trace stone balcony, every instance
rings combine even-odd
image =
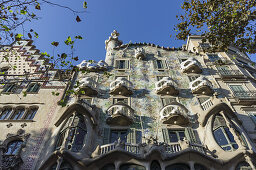
[[[93,71],[93,72],[98,71],[102,71],[107,70],[108,66],[108,65],[105,61],[101,60],[99,62],[93,61],[95,60],[89,61],[84,60],[78,65],[76,66],[82,70]]]
[[[18,155],[3,155],[2,158],[1,162],[2,161],[1,163],[0,161],[0,169],[7,170],[7,169],[10,170],[19,169],[20,166],[23,162],[20,156]]]
[[[146,56],[143,48],[136,48],[135,51],[135,58],[141,60],[145,59]]]
[[[110,83],[110,94],[115,95],[119,95],[128,96],[132,94],[133,93],[132,91],[133,87],[132,83],[125,78],[123,77],[118,77],[116,80]]]
[[[97,147],[92,156],[93,157],[95,157],[107,154],[111,152],[118,151],[127,152],[125,153],[130,153],[139,157],[144,157],[144,156],[149,154],[152,152],[157,151],[166,156],[171,156],[172,154],[176,154],[180,152],[189,151],[199,152],[200,153],[204,155],[210,156],[211,154],[207,151],[206,147],[200,144],[194,144],[187,141],[180,141],[180,142],[165,144],[167,143],[153,143],[145,144],[147,143],[139,144],[133,144],[121,142],[120,140],[118,141],[113,143],[107,144]]]
[[[76,93],[77,91],[79,95],[94,96],[96,96],[98,93],[97,87],[97,83],[91,78],[90,77],[87,77],[83,78],[80,82],[80,86],[75,89]]]
[[[233,91],[233,95],[235,99],[239,104],[244,105],[250,105],[248,106],[255,105],[256,103],[256,91]]]
[[[189,86],[193,94],[198,94],[211,95],[213,92],[212,85],[210,81],[206,78],[203,76],[201,76],[194,80],[195,81],[190,82]]]
[[[196,59],[192,58],[190,58],[185,61],[181,63],[181,69],[183,73],[201,73],[202,71],[202,70],[199,63]]]
[[[160,114],[160,119],[164,124],[181,125],[185,125],[189,123],[189,119],[187,114],[188,112],[188,110],[182,105],[176,102],[170,103],[172,104],[167,105],[161,109]]]
[[[220,74],[221,79],[226,80],[241,79],[245,79],[246,77],[238,70],[218,70],[219,76]]]
[[[157,82],[156,81],[155,87],[156,85],[156,93],[159,95],[177,95],[179,94],[179,90],[178,92],[176,84],[170,77],[165,77],[163,78]]]
[[[134,121],[135,118],[134,111],[130,106],[121,102],[120,102],[111,106],[107,109],[108,119],[107,117],[106,123],[112,125],[126,126],[131,125]]]

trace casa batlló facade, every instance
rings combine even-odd
[[[119,37],[119,33],[115,30],[106,42],[106,56],[105,61],[83,61],[78,65],[79,71],[74,70],[65,86],[60,86],[64,81],[60,81],[55,78],[65,74],[57,70],[52,70],[52,81],[45,81],[43,86],[39,88],[36,94],[26,96],[19,99],[14,94],[4,95],[7,84],[3,85],[3,93],[0,97],[2,107],[0,119],[0,126],[3,131],[0,135],[1,147],[1,155],[0,159],[2,169],[8,169],[72,170],[82,170],[87,169],[94,170],[161,170],[217,170],[221,169],[234,170],[255,169],[256,159],[255,149],[256,139],[256,83],[255,67],[250,59],[234,47],[230,47],[228,52],[207,53],[210,43],[202,43],[200,36],[188,36],[187,44],[180,48],[161,47],[150,43],[133,43],[123,44]],[[26,111],[20,116],[20,109],[15,107],[14,111],[8,112],[7,104],[13,108],[17,103],[25,105],[39,105],[37,112]],[[60,96],[50,94],[52,90],[60,90]],[[66,106],[62,107],[57,104],[60,100],[65,101]],[[64,91],[73,90],[75,94],[65,95]],[[23,91],[30,88],[29,84],[23,86]],[[17,159],[20,163],[12,164],[12,159]],[[27,114],[32,115],[30,121],[26,120]]]

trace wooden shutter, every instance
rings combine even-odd
[[[157,63],[156,59],[155,61],[154,59],[153,64],[154,69],[157,69],[158,68]]]
[[[110,137],[110,128],[104,128],[103,137],[103,144],[107,144],[111,141],[109,139]]]
[[[125,60],[125,69],[129,69],[129,60]]]
[[[185,135],[189,142],[190,141],[192,143],[199,143],[192,128],[191,127],[187,127],[186,129],[185,127]]]
[[[135,144],[136,142],[136,129],[134,128],[130,128],[128,131],[127,139],[127,143]]]
[[[165,143],[170,143],[169,134],[168,133],[168,129],[167,128],[163,128],[162,130],[163,138]]]
[[[120,64],[120,60],[116,60],[115,67],[119,69]]]

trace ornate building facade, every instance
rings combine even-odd
[[[180,48],[161,47],[150,43],[132,43],[124,44],[119,38],[119,33],[114,31],[106,42],[106,56],[105,61],[83,61],[77,66],[79,71],[74,71],[68,85],[61,86],[59,81],[49,81],[39,88],[38,93],[18,99],[13,93],[6,97],[5,90],[8,86],[4,85],[0,99],[2,107],[0,119],[0,126],[3,131],[0,135],[1,145],[1,160],[3,170],[10,157],[14,157],[20,163],[10,168],[16,169],[64,170],[128,170],[132,169],[137,170],[233,170],[256,169],[256,164],[256,94],[256,76],[254,63],[244,54],[240,52],[234,47],[230,47],[228,52],[207,53],[210,43],[202,43],[199,36],[188,36],[187,44]],[[60,89],[61,95],[55,96],[51,95],[50,88]],[[31,105],[32,108],[22,112],[19,105]],[[58,100],[66,101],[66,106],[62,107],[57,105]],[[52,79],[58,75],[62,75],[53,69]],[[67,90],[75,92],[70,95],[62,95]],[[29,91],[31,85],[27,84],[22,87]],[[39,109],[33,112],[34,104]],[[26,115],[31,115],[29,121]],[[10,110],[15,107],[14,112]]]

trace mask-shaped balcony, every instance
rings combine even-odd
[[[110,106],[107,110],[108,116],[109,116],[106,121],[106,123],[112,125],[127,126],[133,123],[134,121],[134,110],[128,105],[121,102],[120,102]]]
[[[176,102],[170,103],[172,104],[167,105],[161,109],[160,114],[160,120],[163,121],[164,124],[181,125],[185,125],[189,123],[189,119],[187,115],[188,110],[182,105]]]
[[[93,61],[88,61],[84,60],[78,65],[77,66],[81,69],[82,69],[90,71],[102,71],[107,69],[108,68],[108,64],[105,61],[101,60],[99,62]]]
[[[200,76],[189,84],[191,90],[193,94],[202,94],[209,95],[213,93],[212,85],[210,81],[206,78],[202,76]]]
[[[183,73],[201,73],[202,71],[202,70],[197,60],[193,58],[190,58],[185,61],[181,63],[181,69]]]
[[[110,84],[110,94],[115,95],[119,95],[128,96],[132,94],[132,83],[125,78],[123,77],[118,77],[117,79]]]
[[[80,82],[80,85],[77,89],[76,87],[76,92],[77,90],[78,94],[82,95],[91,96],[95,96],[98,94],[97,87],[96,89],[97,85],[97,84],[92,78],[88,77],[83,78]]]
[[[156,86],[156,93],[159,95],[178,95],[179,93],[178,89],[177,91],[176,83],[169,77],[165,77],[163,78],[155,84]]]
[[[145,59],[146,56],[145,55],[144,49],[142,48],[136,48],[135,51],[135,58],[142,60]]]

